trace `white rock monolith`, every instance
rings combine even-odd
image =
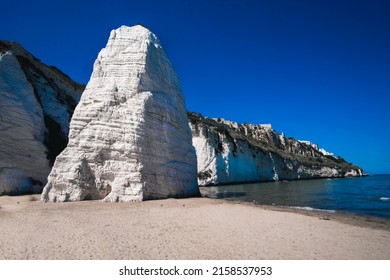
[[[71,120],[68,146],[57,158],[42,194],[42,201],[72,201],[94,199],[103,199],[107,201],[135,201],[173,197],[186,197],[198,194],[196,156],[186,113],[185,104],[178,77],[163,50],[157,37],[144,27],[138,25],[133,27],[123,26],[111,32],[107,45],[99,54],[95,62],[92,75]]]

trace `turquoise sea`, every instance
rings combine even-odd
[[[271,205],[318,211],[324,211],[356,214],[372,216],[390,219],[390,175],[372,175],[367,177],[353,178],[327,179],[304,180],[296,181],[244,184],[202,187],[201,190],[202,194],[209,197],[242,201],[251,202],[264,205]]]

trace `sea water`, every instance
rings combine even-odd
[[[341,212],[372,216],[390,219],[390,175],[374,175],[366,177],[331,179],[297,180],[298,181],[259,183],[201,187],[202,194],[209,197],[238,200],[265,205],[272,205],[302,209],[317,211]]]

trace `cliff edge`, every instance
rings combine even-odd
[[[263,125],[241,124],[221,119],[208,118],[196,113],[187,113],[193,137],[193,144],[196,150],[198,162],[198,185],[211,185],[269,181],[324,178],[335,178],[364,175],[362,169],[347,162],[343,159],[332,154],[307,141],[299,141],[292,138],[286,138],[284,134],[279,134],[268,124]]]
[[[66,75],[54,67],[45,65],[15,42],[0,41],[0,195],[9,194],[40,193],[47,181],[47,177],[56,157],[64,148],[68,140],[69,124],[70,118],[83,90],[84,86],[73,81]]]

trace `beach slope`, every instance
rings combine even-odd
[[[388,221],[371,223],[365,218],[348,217],[341,218],[336,215],[324,213],[311,214],[287,212],[280,209],[269,209],[264,207],[203,198],[156,200],[152,201],[129,203],[105,203],[101,201],[88,201],[64,203],[41,203],[38,196],[21,196],[17,197],[1,196],[0,201],[0,259],[390,259],[390,230]]]

